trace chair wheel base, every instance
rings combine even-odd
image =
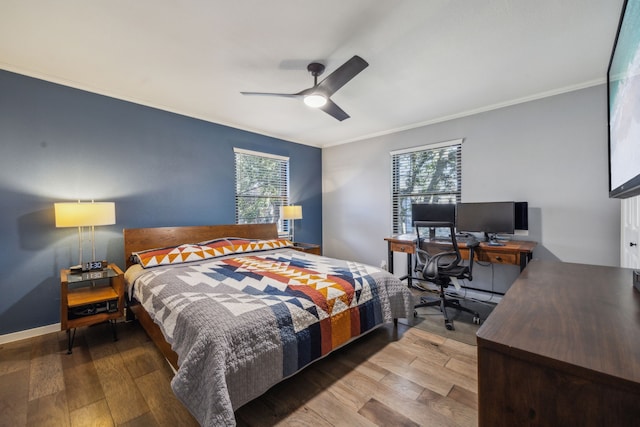
[[[479,325],[481,324],[481,320],[479,316],[474,316],[473,321],[473,323]]]
[[[455,330],[455,329],[452,322],[450,321],[445,321],[445,326],[447,330]]]

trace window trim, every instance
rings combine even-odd
[[[233,149],[234,153],[237,153],[257,156],[271,158],[279,160],[287,161],[287,162],[291,159],[287,156],[277,155],[275,154],[245,149],[234,147]]]

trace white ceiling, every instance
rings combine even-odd
[[[0,65],[3,69],[193,117],[319,147],[349,142],[605,82],[607,68],[623,0],[234,0],[118,0],[98,1],[76,0],[1,0],[0,5]],[[314,60],[326,64],[326,76],[356,53],[371,64],[331,98],[352,117],[342,122],[295,99],[242,96],[239,91],[296,92],[312,86],[313,80],[305,66]]]

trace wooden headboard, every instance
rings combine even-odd
[[[196,226],[144,228],[128,229],[123,229],[125,261],[127,267],[131,266],[130,257],[133,252],[149,249],[167,247],[187,243],[196,243],[217,238],[232,237],[262,239],[273,239],[278,238],[277,224],[273,223],[268,224],[239,224]]]

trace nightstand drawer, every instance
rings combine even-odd
[[[302,243],[296,242],[292,248],[292,249],[303,252],[317,255],[321,255],[321,246],[316,244],[306,243]]]

